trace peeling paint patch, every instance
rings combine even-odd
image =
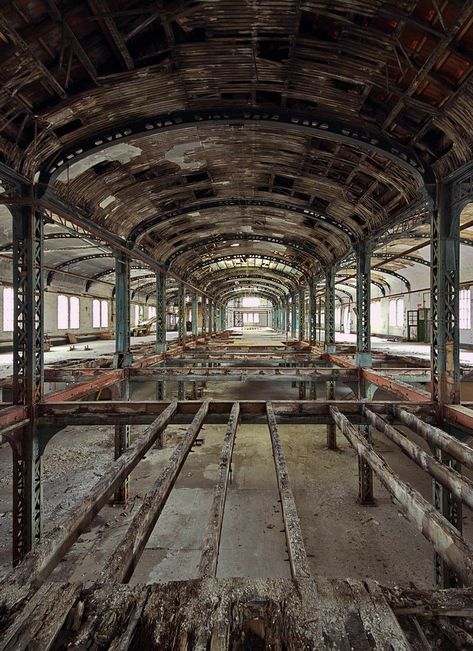
[[[116,161],[124,164],[142,154],[142,150],[135,146],[125,143],[120,143],[85,157],[70,166],[69,171],[65,170],[58,176],[58,180],[65,183],[68,179],[73,180],[92,167],[100,163],[107,161]]]
[[[203,148],[200,141],[195,141],[195,142],[185,143],[174,145],[165,155],[165,159],[178,165],[181,169],[196,170],[200,169],[204,162],[197,160],[195,154],[196,150]]]
[[[109,205],[115,201],[116,201],[116,197],[112,195],[109,195],[108,197],[103,200],[99,203],[100,208],[104,209]]]

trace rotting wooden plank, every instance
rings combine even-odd
[[[22,613],[17,615],[16,619],[0,639],[0,648],[4,651],[17,651],[35,648],[46,651],[52,647],[65,622],[68,615],[79,597],[81,589],[80,584],[71,584],[53,583],[43,585],[29,602],[27,606]]]
[[[466,541],[459,533],[439,512],[435,507],[424,499],[421,494],[399,478],[381,456],[375,452],[357,430],[337,408],[331,407],[331,412],[336,424],[356,451],[371,467],[383,485],[395,499],[403,513],[432,544],[434,548],[438,553],[452,568],[458,575],[464,584],[469,586],[473,585],[473,546]]]
[[[473,482],[450,467],[437,461],[434,457],[423,450],[423,449],[393,427],[385,419],[365,408],[364,413],[369,423],[375,428],[396,444],[408,456],[419,466],[450,491],[455,497],[463,502],[471,508],[473,508]]]
[[[38,588],[44,581],[60,560],[105,504],[116,488],[130,473],[154,443],[169,423],[177,410],[177,402],[173,402],[166,409],[133,443],[128,450],[109,466],[102,476],[85,497],[78,507],[71,509],[62,519],[5,579],[6,589],[2,591],[1,598],[8,602],[18,600],[18,592],[26,596],[30,589]]]
[[[286,462],[283,451],[272,404],[269,401],[266,406],[268,424],[271,440],[277,480],[280,497],[290,563],[292,578],[306,577],[310,576],[310,570],[305,548],[299,519],[293,494],[290,486]]]
[[[141,618],[148,599],[148,592],[147,590],[140,593],[135,604],[134,605],[127,624],[125,630],[112,641],[108,647],[108,651],[126,651],[132,647],[137,627]]]
[[[122,582],[127,582],[135,569],[143,550],[162,511],[177,478],[205,420],[209,407],[209,401],[204,401],[179,444],[175,449],[150,490],[144,497],[142,505],[130,524],[123,539],[113,552],[105,566],[100,579],[103,583]]]
[[[200,560],[198,567],[198,577],[212,576],[216,576],[220,539],[224,513],[226,496],[237,429],[238,425],[240,410],[240,405],[236,402],[233,406],[230,414],[219,463],[217,482],[215,489]]]
[[[347,583],[350,587],[353,595],[353,600],[358,610],[369,639],[373,639],[375,643],[374,648],[382,649],[386,639],[389,639],[392,647],[392,651],[409,651],[410,647],[404,634],[384,595],[378,586],[372,581],[362,583],[347,577]]]
[[[329,578],[317,576],[315,579],[317,595],[319,602],[318,614],[320,618],[320,623],[324,644],[323,648],[330,649],[336,649],[342,651],[351,651],[350,643],[345,628],[346,603],[341,603],[334,589],[334,582]]]
[[[395,414],[402,423],[424,438],[430,444],[448,453],[469,469],[473,469],[473,448],[465,444],[451,436],[439,428],[424,422],[415,415],[399,407],[395,406],[393,408]]]

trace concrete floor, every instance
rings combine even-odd
[[[376,507],[362,507],[357,502],[358,480],[356,455],[339,433],[339,451],[328,451],[325,447],[325,425],[280,425],[280,433],[312,573],[333,577],[374,578],[384,584],[425,587],[433,586],[433,553],[430,545],[402,515],[385,490],[375,481]],[[238,430],[234,455],[232,481],[228,491],[217,576],[289,577],[290,573],[268,428],[264,425],[241,425]],[[205,425],[201,434],[203,445],[193,448],[137,567],[131,582],[152,582],[195,577],[213,492],[225,425]],[[111,427],[69,428],[57,435],[48,445],[44,460],[45,531],[49,530],[69,507],[80,500],[101,474],[113,455],[113,432]],[[130,476],[130,502],[125,508],[108,506],[102,510],[90,530],[80,538],[53,574],[56,579],[94,580],[105,560],[123,536],[144,495],[159,473],[185,429],[178,425],[167,428],[165,449],[152,449]],[[269,382],[209,383],[205,397],[243,399],[298,399],[298,390],[285,383],[274,383]],[[8,445],[0,447],[0,571],[3,575],[8,569],[11,533],[11,455]],[[375,447],[401,476],[431,500],[431,480],[382,435],[375,434]],[[274,346],[280,337],[266,332],[244,334],[240,342]],[[146,382],[135,389],[135,398],[154,398],[154,384]],[[473,522],[470,511],[464,508],[465,538],[473,541]],[[397,351],[405,353],[405,345],[399,343]],[[132,437],[144,428],[133,427]]]

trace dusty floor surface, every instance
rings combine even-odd
[[[335,577],[373,578],[384,584],[433,586],[433,553],[430,545],[405,518],[379,483],[375,480],[376,507],[362,507],[357,503],[358,481],[357,458],[342,435],[338,434],[339,451],[328,451],[325,446],[326,425],[279,425],[280,433],[312,573]],[[232,480],[228,492],[217,576],[289,577],[289,567],[269,434],[267,426],[243,424],[238,429],[233,462]],[[225,425],[205,425],[200,434],[202,444],[193,448],[137,567],[131,582],[151,582],[195,577],[217,472],[217,466],[225,429]],[[90,427],[86,429],[69,427],[54,437],[48,445],[44,459],[44,515],[45,531],[52,527],[72,504],[78,503],[101,474],[113,455],[113,427]],[[130,501],[126,507],[106,506],[54,572],[54,579],[92,580],[96,578],[101,566],[125,534],[129,522],[138,509],[143,496],[153,483],[185,429],[184,425],[168,427],[164,450],[152,449],[130,476]],[[205,398],[264,399],[298,399],[298,390],[287,383],[268,382],[222,383],[208,384]],[[4,575],[9,566],[11,531],[11,455],[8,445],[0,447],[0,571]],[[432,480],[382,435],[375,434],[375,446],[403,479],[419,489],[430,502]],[[153,398],[154,385],[147,383],[136,387],[134,397],[140,399]],[[473,521],[470,512],[464,507],[465,538],[473,541]],[[350,389],[339,387],[337,397],[348,396]],[[142,431],[144,427],[133,427],[132,436]]]

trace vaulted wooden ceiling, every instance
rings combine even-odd
[[[424,180],[444,176],[472,158],[473,3],[459,0],[339,0],[323,1],[159,0],[148,2],[128,0],[4,0],[0,2],[0,154],[2,161],[40,183],[39,192],[49,192],[82,209],[94,222],[127,239],[175,271],[214,289],[223,270],[244,265],[246,277],[275,282],[274,272],[292,271],[278,276],[283,288],[291,289],[292,277],[311,276],[347,255],[357,240],[379,233],[425,201]]]

